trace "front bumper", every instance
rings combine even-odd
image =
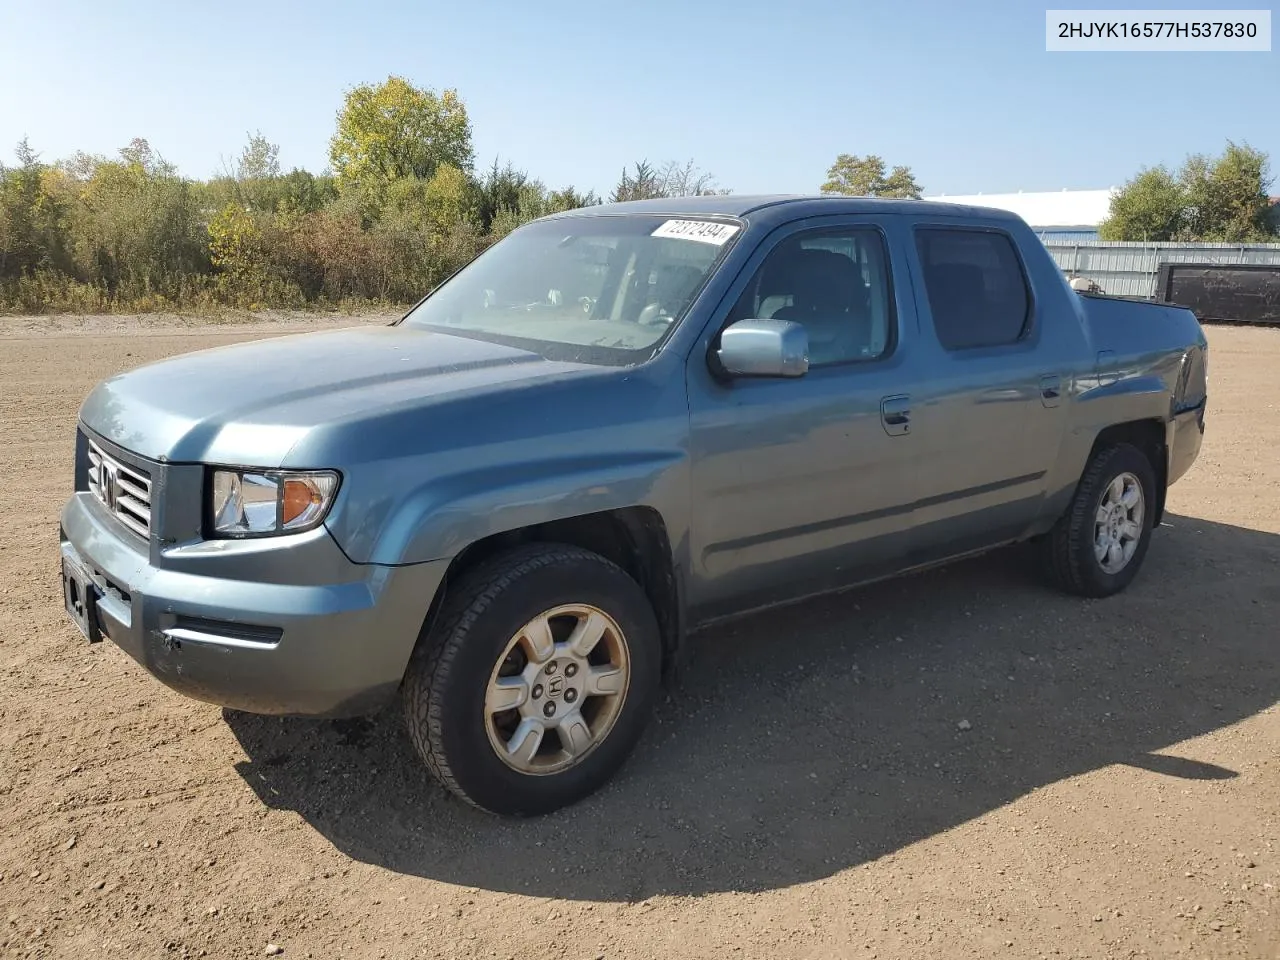
[[[224,541],[164,547],[134,535],[113,519],[88,492],[77,492],[65,506],[61,519],[62,556],[91,579],[95,621],[109,638],[161,682],[190,697],[253,713],[339,717],[368,714],[394,697],[433,598],[444,577],[448,560],[395,567],[349,563],[323,527],[303,534],[253,541]]]

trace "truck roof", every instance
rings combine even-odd
[[[1015,221],[1019,218],[1009,211],[983,207],[934,201],[824,195],[779,194],[775,195],[723,195],[668,198],[622,202],[579,208],[551,215],[548,219],[572,216],[602,216],[634,213],[675,216],[723,216],[742,217],[766,210],[782,221],[816,215],[842,213],[905,214],[947,217],[969,217]]]

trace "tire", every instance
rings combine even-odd
[[[1156,500],[1156,482],[1154,468],[1144,452],[1129,444],[1122,443],[1100,448],[1086,467],[1069,508],[1039,544],[1044,571],[1052,584],[1069,593],[1094,598],[1110,596],[1126,588],[1137,575],[1149,546]],[[1115,495],[1112,488],[1119,481],[1128,498],[1131,486],[1136,486],[1141,496],[1141,520],[1135,523],[1130,509],[1127,519],[1116,519],[1121,528],[1121,556],[1109,551],[1105,559],[1099,557],[1099,529],[1104,539],[1114,527],[1099,522],[1100,510],[1108,503],[1114,512]],[[1122,528],[1137,527],[1130,551]],[[1117,518],[1125,515],[1112,513]]]
[[[647,724],[660,683],[662,651],[656,616],[642,588],[616,564],[590,551],[564,544],[533,544],[512,549],[483,562],[450,587],[434,629],[420,643],[408,667],[403,691],[407,725],[411,740],[435,777],[451,792],[476,807],[499,815],[528,816],[544,814],[584,799],[609,780],[629,756]],[[590,653],[579,656],[567,641],[578,637],[585,645],[596,630],[604,631]],[[501,711],[495,707],[522,695],[520,705]],[[539,725],[545,725],[534,753],[528,751]],[[621,693],[591,690],[595,686],[615,688],[625,684]]]

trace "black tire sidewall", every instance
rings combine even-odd
[[[1104,452],[1104,461],[1088,489],[1079,491],[1085,500],[1084,507],[1078,515],[1084,528],[1077,532],[1079,550],[1074,560],[1094,596],[1107,596],[1121,591],[1131,583],[1140,570],[1150,543],[1156,504],[1155,474],[1148,458],[1137,448],[1123,443]],[[1108,487],[1117,476],[1124,473],[1133,473],[1140,482],[1144,498],[1142,532],[1134,554],[1124,568],[1113,574],[1103,569],[1094,551],[1094,526],[1096,514]]]
[[[458,645],[446,674],[438,673],[426,686],[431,698],[438,700],[440,723],[437,740],[458,789],[473,803],[492,812],[513,815],[536,815],[572,803],[594,792],[615,773],[633,749],[646,724],[660,680],[661,644],[656,618],[644,592],[624,571],[601,558],[576,550],[562,560],[527,571],[490,598],[477,598],[482,607],[473,619],[463,617],[466,627],[439,642]],[[610,733],[580,763],[558,774],[532,775],[513,770],[496,755],[485,730],[484,695],[495,664],[516,632],[540,613],[564,604],[590,604],[608,613],[619,626],[627,643],[631,675],[626,699]]]

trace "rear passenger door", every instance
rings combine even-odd
[[[911,554],[914,563],[931,562],[1020,537],[1036,519],[1045,493],[1047,472],[1056,458],[1065,424],[1061,372],[1038,313],[1035,293],[1013,237],[1000,225],[978,226],[915,222],[911,246],[916,259],[913,281],[924,331],[920,350],[928,355],[928,376],[916,385],[911,428],[919,447],[921,466]]]

